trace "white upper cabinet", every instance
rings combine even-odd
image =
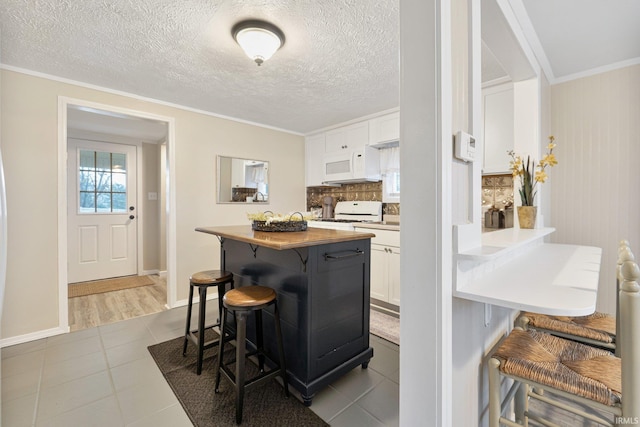
[[[362,148],[369,142],[369,126],[367,121],[342,127],[326,132],[325,149],[325,153],[330,153],[343,151],[354,151]]]
[[[323,161],[322,161],[325,151],[325,133],[312,136],[305,138],[305,160],[306,180],[305,182],[306,186],[318,186],[322,185],[324,175],[323,166]]]
[[[512,83],[488,88],[483,90],[483,100],[484,150],[482,174],[503,173],[508,172],[510,158],[508,157],[507,152],[514,149],[514,92]]]
[[[393,143],[398,143],[400,136],[400,131],[399,112],[393,113],[374,118],[369,121],[369,140],[368,144],[371,146],[382,146]]]
[[[231,162],[231,181],[232,187],[246,187],[245,174],[245,159],[237,159],[233,158]]]

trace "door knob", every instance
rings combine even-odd
[[[129,218],[131,220],[132,220],[136,217],[134,215],[130,215]]]
[[[130,206],[129,209],[131,211],[133,211],[135,209],[134,206]]]

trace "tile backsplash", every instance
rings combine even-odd
[[[382,181],[375,182],[345,184],[339,187],[329,187],[325,186],[313,187],[307,187],[307,210],[322,208],[322,201],[325,196],[332,196],[334,199],[334,205],[339,201],[382,201]],[[383,206],[383,215],[400,215],[400,203],[385,203]]]
[[[514,197],[513,182],[513,178],[511,174],[502,174],[498,175],[486,175],[482,177],[482,207],[487,208],[494,206],[499,209],[503,209],[508,202],[513,203]]]

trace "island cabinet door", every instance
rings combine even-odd
[[[312,378],[339,366],[369,347],[369,292],[370,240],[363,240],[319,246],[315,257],[316,263],[311,279],[311,335],[310,373]]]

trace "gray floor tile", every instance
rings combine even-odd
[[[20,427],[28,427],[32,426],[37,400],[37,394],[32,394],[8,402],[2,401],[2,409],[1,420],[3,426]]]
[[[378,343],[373,345],[374,351],[374,355],[369,364],[369,368],[374,370],[385,376],[393,375],[399,368],[399,352],[384,345]]]
[[[353,400],[349,398],[345,395],[339,392],[333,387],[329,386],[324,388],[314,396],[310,409],[324,420],[331,419],[344,410],[353,403]]]
[[[134,326],[141,325],[145,325],[145,324],[141,317],[129,319],[119,321],[104,325],[101,325],[97,328],[100,334],[103,334],[117,331],[130,328]]]
[[[2,360],[2,379],[10,376],[34,371],[41,372],[45,357],[45,350],[39,350],[20,355],[21,354]]]
[[[350,406],[344,411],[328,422],[333,427],[384,427],[384,425],[378,420],[356,404]]]
[[[45,420],[110,396],[113,392],[108,372],[104,371],[92,375],[41,390],[38,406],[37,420],[41,419]]]
[[[383,345],[389,348],[398,352],[400,347],[396,344],[374,335],[370,335],[370,346],[374,343]]]
[[[127,427],[171,427],[192,426],[192,423],[180,404],[178,403],[142,419],[127,425]]]
[[[112,368],[118,366],[140,359],[151,357],[147,347],[156,343],[156,340],[150,335],[143,339],[131,342],[110,348],[105,349],[108,364]]]
[[[386,378],[384,381],[376,386],[372,390],[357,401],[356,404],[361,407],[374,416],[386,426],[399,426],[399,385]]]
[[[78,340],[74,340],[67,342],[58,343],[54,345],[47,345],[46,352],[45,364],[56,363],[75,358],[85,355],[102,351],[102,344],[98,335],[97,334],[92,336],[86,337]],[[69,334],[73,335],[74,333]]]
[[[101,331],[100,335],[105,349],[111,348],[117,346],[131,342],[149,338],[153,338],[149,330],[144,323],[140,321],[136,322],[131,322],[127,321],[127,326],[116,330]]]
[[[186,307],[171,310],[34,342],[17,345],[3,350],[2,375],[3,379],[2,402],[2,422],[10,427],[32,426],[37,404],[37,426],[60,426],[97,425],[140,427],[191,426],[188,418],[148,352],[147,346],[183,335],[186,316]],[[333,426],[364,426],[397,425],[399,368],[399,347],[373,336],[370,343],[374,350],[374,356],[367,369],[356,368],[315,395],[311,409]],[[207,324],[213,323],[217,317],[217,303],[208,300]],[[196,304],[192,324],[195,328],[197,308]],[[109,424],[99,424],[103,420],[108,420]],[[40,393],[38,401],[34,390]]]
[[[19,373],[21,374],[12,375],[2,379],[2,403],[29,395],[32,395],[38,392],[38,387],[40,382],[41,370],[40,369]]]
[[[183,325],[178,328],[165,330],[163,329],[152,330],[152,334],[157,344],[166,341],[179,337],[183,337],[185,332],[184,325]]]
[[[396,372],[391,375],[388,376],[389,379],[394,382],[398,384],[399,384],[400,380],[400,372],[399,368]]]
[[[120,391],[129,388],[161,380],[164,381],[164,377],[152,359],[143,358],[145,359],[139,359],[129,363],[115,367],[111,369],[111,374],[116,391]]]
[[[48,419],[38,419],[35,427],[69,427],[73,426],[92,427],[111,427],[124,426],[121,413],[115,396],[112,395],[106,398],[96,401],[76,409],[61,414]]]
[[[53,363],[45,363],[42,375],[42,387],[45,388],[55,386],[70,381],[103,371],[107,370],[107,365],[103,351],[96,352]]]
[[[46,339],[37,340],[7,347],[1,349],[1,354],[2,360],[18,355],[23,355],[35,351],[40,350],[44,350],[46,346]]]
[[[53,346],[72,342],[86,339],[91,337],[95,337],[99,334],[97,328],[89,328],[81,330],[76,331],[66,334],[61,334],[51,337],[47,338],[47,346]]]
[[[368,392],[385,379],[385,377],[371,369],[363,369],[358,366],[332,384],[331,385],[338,391],[353,401],[355,401]]]
[[[125,424],[129,424],[143,419],[154,413],[164,410],[171,406],[179,403],[166,381],[163,378],[158,380],[126,389],[117,393],[118,400],[122,411]]]

